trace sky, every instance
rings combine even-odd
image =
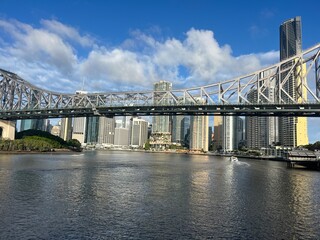
[[[298,1],[267,1],[161,0],[70,0],[66,1],[60,0],[1,0],[0,17],[0,68],[14,72],[35,85],[52,91],[72,93],[79,89],[92,92],[150,90],[155,82],[161,80],[172,81],[174,89],[205,85],[245,74],[275,63],[279,60],[279,27],[282,22],[297,15],[302,17],[302,47],[306,49],[320,42],[320,33],[317,20],[320,3],[314,0],[309,0],[305,5]],[[318,118],[309,118],[309,142],[320,140],[320,122]]]

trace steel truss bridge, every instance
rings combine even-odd
[[[14,73],[0,69],[0,119],[5,120],[68,117],[93,116],[105,116],[110,117],[115,116],[134,115],[138,116],[149,115],[221,115],[230,116],[234,115],[243,116],[304,116],[309,117],[320,116],[320,44],[319,44],[291,58],[255,72],[229,80],[198,87],[178,90],[162,91],[110,92],[100,93],[85,93],[67,94],[49,91],[38,87],[26,81]]]

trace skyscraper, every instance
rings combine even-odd
[[[238,148],[237,143],[238,143],[237,138],[237,116],[224,116],[222,117],[223,125],[222,123],[223,129],[223,135],[222,148],[224,152],[230,152],[235,150]]]
[[[223,142],[223,117],[218,115],[217,115],[215,116],[214,117],[214,132],[213,149],[216,150],[222,150]]]
[[[61,121],[60,133],[59,136],[66,141],[70,140],[72,137],[72,118],[62,118]]]
[[[169,133],[170,135],[170,117],[168,116],[154,116],[153,119],[153,132],[162,133]],[[154,91],[168,91],[172,90],[172,83],[171,83],[167,81],[159,81],[154,84]],[[169,103],[165,100],[163,102],[162,97],[163,97],[161,93],[159,96],[155,96],[154,100],[154,104],[157,105]],[[161,102],[160,104],[160,100],[162,100]]]
[[[106,144],[110,145],[114,144],[115,130],[116,122],[115,124],[115,119],[114,117],[110,118],[106,117],[99,117],[99,123],[98,139],[98,143],[102,144]]]
[[[124,146],[128,147],[129,145],[129,128],[117,128],[116,126],[114,134],[114,144],[115,146],[119,146],[124,147]]]
[[[190,147],[189,145],[190,150],[207,152],[209,147],[209,116],[205,115],[203,116],[191,116],[190,121]],[[203,104],[205,103],[205,99],[199,98],[195,100],[198,101],[196,102]]]
[[[302,17],[298,16],[297,17],[290,19],[286,21],[282,24],[280,26],[280,59],[281,61],[289,58],[299,53],[301,53],[302,49],[302,43],[301,22],[301,18]]]
[[[94,144],[98,142],[99,124],[99,118],[98,116],[95,116],[91,117],[87,117],[86,124],[86,130],[85,139],[85,143],[92,143]]]
[[[172,119],[168,116],[154,116],[153,119],[152,130],[152,134],[150,144],[151,144],[153,148],[162,149],[166,148],[167,147],[171,144],[171,135],[170,128],[171,124],[170,119]],[[154,84],[154,89],[155,93],[154,98],[154,105],[164,105],[169,104],[169,99],[162,99],[166,96],[163,92],[172,90],[172,83],[165,81],[159,81]]]
[[[20,129],[20,131],[23,131],[31,129],[38,130],[46,131],[45,130],[45,123],[44,119],[23,119],[25,120],[21,120]]]
[[[143,147],[146,142],[147,142],[148,138],[148,122],[143,119],[137,118],[133,118],[131,122],[130,145],[132,146],[139,147]]]
[[[209,125],[208,127],[209,120],[209,116],[191,116],[190,121],[190,150],[197,151],[202,151],[206,152],[208,151],[209,143]]]
[[[248,148],[253,149],[267,148],[274,143],[278,142],[278,126],[277,117],[255,116],[249,116],[245,118],[246,126],[246,144]],[[269,85],[263,93],[263,94],[269,98],[269,100],[274,101],[274,95],[275,89],[272,81]],[[252,89],[247,96],[248,101],[254,103],[258,103],[258,91],[257,89]],[[264,102],[263,97],[259,102]]]
[[[78,118],[74,118],[73,126],[72,139],[76,139],[77,140],[81,143],[85,143],[85,139],[86,125],[86,117],[76,117]]]
[[[186,116],[178,115],[176,116],[172,116],[172,142],[177,143],[182,143],[184,141],[184,137],[183,120],[185,117]]]
[[[280,60],[282,61],[302,52],[301,17],[295,17],[284,22],[280,27]],[[307,119],[303,117],[279,117],[279,140],[282,145],[292,147],[308,144],[307,125]],[[290,103],[291,98],[298,102],[305,98],[307,93],[305,88],[298,90],[298,86],[302,86],[301,83],[305,80],[303,76],[306,71],[305,64],[290,73],[290,75],[283,87],[286,93],[281,92],[281,97],[286,103]],[[280,69],[284,69],[294,65],[295,59],[290,62],[282,65]],[[280,77],[282,81],[289,74],[289,70],[283,71]]]

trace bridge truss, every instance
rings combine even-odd
[[[85,116],[100,116],[148,115],[216,115],[271,116],[320,116],[320,43],[296,56],[261,70],[229,80],[198,87],[178,90],[164,91],[111,92],[103,93],[88,93],[66,94],[44,90],[29,83],[14,73],[0,69],[0,119],[9,120],[36,118],[74,117]]]

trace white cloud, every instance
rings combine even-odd
[[[68,43],[63,41],[59,36],[53,33],[49,32],[45,29],[37,29],[33,28],[29,25],[14,21],[9,22],[1,21],[0,24],[3,28],[13,39],[11,46],[6,47],[7,53],[12,57],[29,63],[42,64],[47,64],[52,68],[56,68],[60,71],[65,74],[69,74],[72,72],[75,65],[77,61],[77,58],[73,51],[72,47]]]
[[[153,70],[152,68],[152,64],[148,64],[148,61],[141,59],[139,59],[139,55],[135,53],[119,49],[108,50],[104,48],[92,50],[87,58],[84,62],[80,64],[81,73],[83,76],[87,76],[87,78],[105,81],[105,85],[126,86],[136,87],[147,86],[152,82],[156,81],[152,74]],[[99,85],[94,88],[99,89]]]
[[[55,20],[42,20],[39,28],[13,20],[1,20],[0,21],[0,31],[5,32],[0,42],[0,59],[2,63],[0,67],[16,72],[35,85],[39,84],[48,89],[65,92],[69,91],[73,92],[81,87],[84,80],[87,91],[98,91],[146,89],[152,89],[152,85],[155,81],[164,80],[172,81],[175,88],[203,85],[224,80],[256,70],[267,64],[275,62],[278,58],[278,52],[271,52],[237,56],[233,56],[230,45],[220,46],[212,31],[204,30],[190,29],[182,40],[174,38],[160,40],[137,30],[132,33],[132,38],[126,39],[122,45],[112,47],[98,46],[90,36],[81,34],[78,30]],[[87,55],[79,55],[80,52],[87,52]],[[86,47],[86,51],[80,51],[82,47]]]
[[[87,35],[88,36],[81,36],[79,32],[75,28],[62,24],[62,23],[55,20],[41,20],[41,24],[48,30],[51,32],[56,34],[63,38],[68,38],[78,43],[83,46],[88,47],[93,46],[95,42],[93,38]]]

